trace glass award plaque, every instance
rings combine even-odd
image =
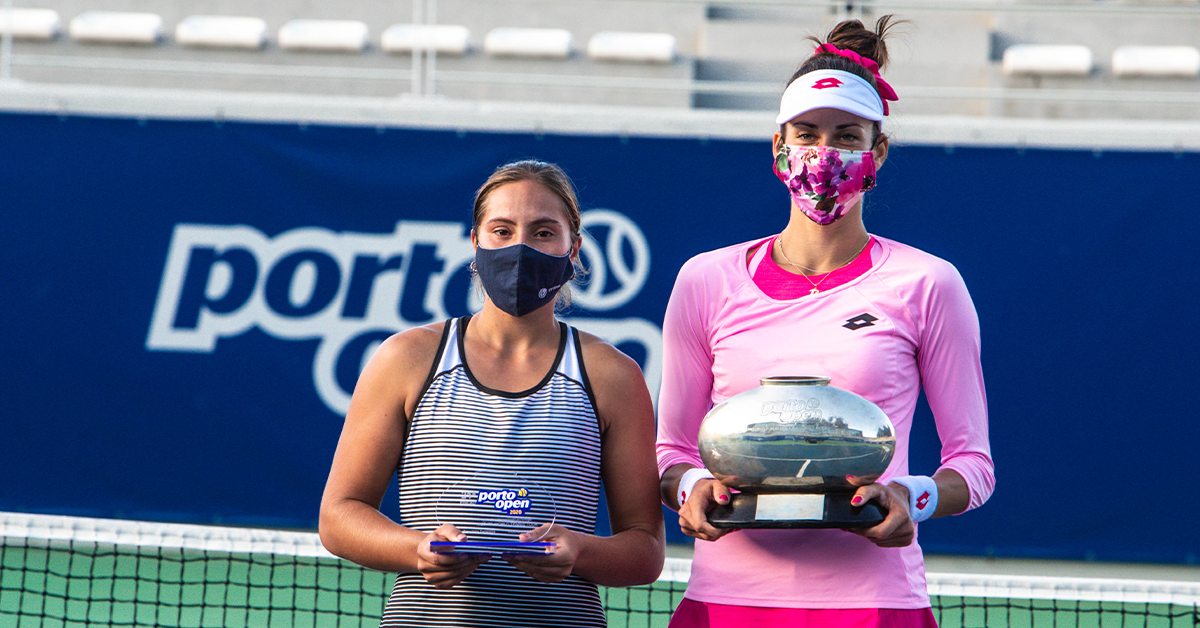
[[[439,524],[452,524],[466,534],[467,540],[459,542],[449,541],[431,543],[432,551],[439,553],[546,554],[555,552],[556,543],[537,540],[523,542],[517,540],[519,534],[531,531],[545,524],[553,524],[556,519],[556,505],[552,495],[535,482],[513,473],[481,472],[450,487],[439,497],[436,514]]]

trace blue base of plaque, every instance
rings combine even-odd
[[[553,554],[556,549],[556,544],[552,542],[467,542],[430,542],[431,549],[436,553],[476,553],[499,554]]]

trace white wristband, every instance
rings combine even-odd
[[[912,521],[919,522],[929,519],[937,508],[938,498],[938,491],[936,483],[930,476],[905,476],[894,478],[890,481],[906,487],[909,493],[909,510]]]
[[[713,475],[706,469],[697,467],[689,469],[681,476],[678,487],[677,496],[677,500],[681,509],[684,504],[688,496],[690,496],[696,483],[702,479],[715,479]]]

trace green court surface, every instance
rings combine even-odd
[[[257,554],[214,555],[201,551],[98,547],[95,552],[64,548],[0,546],[0,625],[21,628],[120,626],[147,626],[213,628],[252,626],[270,628],[377,627],[394,575],[356,567],[338,559]],[[624,589],[601,589],[611,626],[666,626],[670,613],[683,595],[683,583],[661,582],[649,586]]]
[[[244,626],[271,628],[377,627],[393,575],[364,569],[337,558],[283,553],[247,552],[65,540],[5,538],[0,546],[0,627],[37,628],[117,626],[183,628],[224,628]],[[1200,626],[1200,606],[1195,605],[1200,583],[1161,582],[930,573],[935,615],[943,628],[974,627],[1176,628]],[[686,588],[687,558],[673,558],[658,583],[641,587],[600,589],[611,627],[664,627]]]

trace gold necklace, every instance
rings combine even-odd
[[[843,268],[860,255],[870,242],[871,239],[869,233],[866,242],[853,255],[840,265],[825,274],[820,281],[814,282],[809,276],[802,273],[801,274],[812,286],[809,295],[815,295],[819,293],[818,286],[839,270]],[[787,257],[782,244],[782,233],[776,240],[780,253],[786,263],[794,267],[805,270],[818,275],[819,271],[794,263]]]

